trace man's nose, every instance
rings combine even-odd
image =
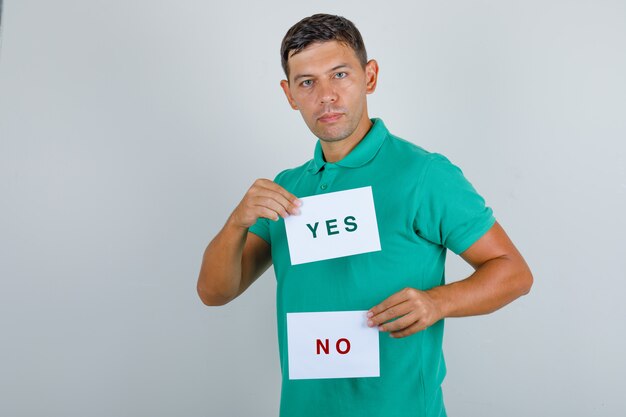
[[[320,97],[320,103],[325,104],[335,102],[337,99],[337,95],[335,90],[330,83],[322,83],[319,89]]]

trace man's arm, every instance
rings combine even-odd
[[[261,217],[277,221],[280,216],[284,218],[291,214],[297,214],[300,203],[298,199],[274,182],[264,179],[259,179],[253,184],[237,207],[230,216],[222,229],[210,243],[205,250],[197,284],[198,295],[206,305],[224,305],[244,292],[271,264],[270,244],[247,230]]]
[[[443,318],[478,315],[490,313],[504,306],[519,297],[529,292],[533,281],[532,273],[523,258],[500,225],[496,222],[489,231],[464,252],[460,256],[474,268],[475,272],[464,280],[422,291],[412,288],[406,288],[388,298],[368,312],[370,326],[379,326],[381,331],[388,331],[392,337],[404,337],[425,329]],[[398,318],[392,322],[387,321]]]

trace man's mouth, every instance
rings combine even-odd
[[[318,119],[320,122],[325,123],[333,122],[339,119],[343,114],[341,113],[325,113],[320,117]]]

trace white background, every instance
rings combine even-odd
[[[381,67],[378,91],[369,98],[371,116],[381,117],[393,133],[450,157],[484,196],[533,269],[536,282],[530,295],[491,316],[447,320],[444,346],[449,370],[443,391],[450,416],[624,416],[626,255],[624,243],[626,200],[626,4],[622,1],[414,1],[391,6],[372,1],[312,2],[275,1],[253,2],[70,0],[8,0],[4,2],[0,70],[0,416],[276,416],[280,381],[276,339],[273,272],[269,271],[239,299],[222,308],[205,308],[194,291],[202,252],[253,180],[302,163],[312,156],[315,141],[297,112],[291,111],[280,89],[279,44],[288,27],[304,17],[321,11],[346,15],[360,28],[370,55]],[[451,254],[447,273],[452,280],[465,277],[471,270]]]

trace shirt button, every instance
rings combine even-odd
[[[326,190],[328,186],[326,185],[328,184],[323,184],[319,187],[323,190]]]

